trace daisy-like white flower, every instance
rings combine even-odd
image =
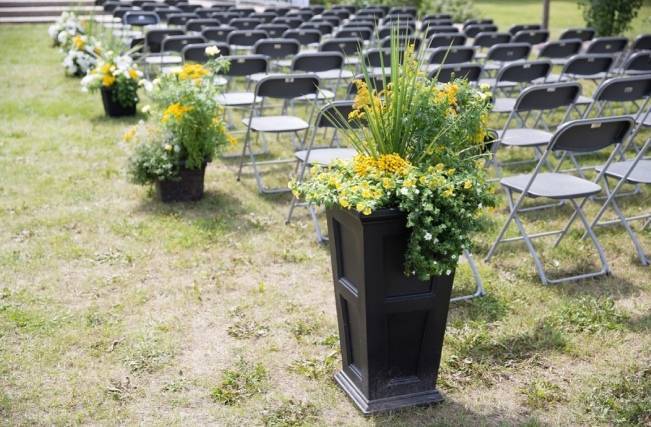
[[[210,57],[218,55],[220,53],[220,49],[217,46],[213,45],[205,48],[205,54]]]

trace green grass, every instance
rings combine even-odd
[[[0,256],[0,423],[10,425],[46,424],[247,425],[544,425],[648,422],[648,362],[651,358],[651,283],[648,268],[641,267],[623,230],[616,227],[598,231],[614,272],[610,277],[558,286],[541,286],[523,245],[505,246],[490,265],[480,261],[506,216],[502,208],[488,215],[489,231],[477,237],[477,261],[489,295],[483,299],[451,305],[439,384],[447,399],[442,405],[364,418],[333,382],[331,374],[339,366],[336,318],[328,249],[314,243],[310,218],[299,209],[292,225],[284,225],[289,198],[259,196],[250,175],[236,183],[233,161],[216,160],[207,168],[206,199],[191,205],[160,205],[148,190],[128,184],[125,175],[126,151],[118,142],[126,127],[141,119],[105,119],[98,96],[80,93],[79,80],[63,76],[60,53],[49,47],[45,26],[0,26]],[[557,272],[578,269],[593,254],[574,236],[558,249],[544,248],[545,259]],[[538,2],[504,2],[479,2],[486,15],[497,16],[500,26],[536,18]],[[528,215],[531,230],[561,226],[569,210],[563,208]],[[557,11],[574,3],[552,1],[553,27],[580,26],[580,15]],[[648,211],[649,191],[621,203],[629,214]],[[472,289],[469,269],[461,265],[453,291],[458,294]],[[285,184],[291,171],[287,167],[276,172],[276,183]],[[651,248],[650,230],[639,233],[645,247]],[[587,214],[593,215],[598,207],[590,203]]]

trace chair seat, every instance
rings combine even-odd
[[[332,91],[324,89],[320,89],[318,93],[319,94],[309,94],[305,95],[295,98],[295,99],[300,101],[311,100],[330,100],[335,98],[335,95]]]
[[[515,106],[516,100],[515,98],[496,98],[494,103],[493,112],[500,113],[509,113],[513,110]]]
[[[360,61],[358,57],[349,56],[345,58],[345,62],[343,62],[347,65],[357,65],[361,62]]]
[[[254,93],[250,92],[231,92],[229,93],[224,93],[217,96],[216,98],[219,103],[224,106],[247,106],[253,104],[255,99]],[[262,97],[259,97],[255,102],[256,104],[262,101]]]
[[[281,59],[273,62],[275,64],[280,67],[287,68],[289,68],[292,64],[293,59]]]
[[[651,184],[651,160],[640,160],[635,167],[627,179],[627,182],[645,184]],[[628,171],[634,161],[623,161],[621,162],[612,162],[604,174],[621,179]],[[603,166],[599,166],[595,168],[597,172],[601,172],[603,170]]]
[[[252,117],[250,124],[248,119],[242,119],[242,123],[249,126],[251,130],[258,132],[291,132],[304,130],[308,128],[309,124],[299,117],[291,116],[268,116],[264,117]]]
[[[510,146],[529,147],[534,146],[547,145],[551,140],[553,134],[539,129],[523,128],[515,128],[511,129],[508,129],[505,134],[501,131],[497,132],[500,138],[500,143],[504,145]]]
[[[316,164],[326,166],[330,165],[336,160],[351,160],[357,153],[355,149],[335,148],[323,148],[321,149],[314,149],[310,151],[308,162],[311,165]],[[296,158],[302,162],[305,162],[308,150],[302,150],[295,153]]]
[[[555,199],[571,199],[585,197],[597,194],[601,191],[601,187],[593,182],[570,175],[559,173],[539,173],[536,177],[527,194],[533,197],[543,197]],[[521,193],[525,188],[533,175],[524,173],[523,175],[516,175],[504,178],[500,182],[502,185],[515,191]]]
[[[586,104],[590,104],[593,102],[593,98],[581,95],[577,98],[575,104],[580,104],[584,105]]]
[[[643,126],[647,127],[651,127],[651,112],[648,112],[642,124]],[[639,117],[636,121],[638,124],[642,121]]]
[[[159,64],[163,64],[167,65],[172,64],[179,64],[183,62],[182,57],[177,55],[159,54],[148,54],[144,59],[147,64],[152,64],[154,65]]]
[[[352,79],[355,75],[349,70],[342,70],[335,69],[331,70],[323,71],[315,73],[321,80],[327,80],[348,79]]]
[[[546,81],[549,82],[555,82],[577,80],[585,79],[588,80],[600,80],[606,77],[606,73],[595,73],[597,74],[586,75],[566,74],[562,76],[558,74],[548,74]]]
[[[263,79],[270,76],[279,75],[283,75],[285,74],[277,73],[257,73],[246,76],[248,77],[246,78],[252,82],[257,83]]]
[[[517,86],[517,83],[508,81],[500,81],[497,85],[498,88],[504,88],[513,87]],[[490,86],[491,87],[495,87],[496,83],[496,79],[492,78],[488,78],[486,79],[481,79],[479,80],[479,84],[486,84]]]

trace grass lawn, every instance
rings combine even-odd
[[[140,119],[111,120],[104,117],[98,94],[81,94],[78,79],[63,77],[60,52],[50,48],[45,26],[0,26],[0,281],[0,423],[8,425],[206,425],[506,425],[649,424],[651,420],[651,272],[639,265],[632,246],[621,227],[599,230],[613,271],[611,277],[557,286],[542,287],[524,245],[505,246],[491,264],[479,263],[489,296],[451,306],[439,384],[447,399],[440,405],[369,418],[362,417],[331,379],[339,364],[329,253],[314,242],[309,217],[301,210],[292,226],[284,223],[289,197],[260,197],[250,176],[237,184],[232,162],[216,160],[207,169],[207,197],[197,204],[165,206],[157,202],[148,189],[128,184],[124,173],[127,154],[119,141],[126,127]],[[546,262],[559,272],[585,268],[594,257],[577,232],[556,250],[543,250]],[[506,217],[503,208],[490,213],[488,230],[477,238],[477,260],[481,258]],[[562,208],[530,214],[531,229],[561,226],[569,210]],[[622,203],[629,214],[648,211],[651,202],[649,190]],[[463,265],[459,270],[455,293],[471,290],[469,270]],[[651,251],[651,234],[648,228],[639,234],[644,245]],[[561,27],[581,25],[565,16]],[[522,0],[492,14],[524,4]],[[593,216],[598,206],[592,204],[587,211]],[[572,3],[552,1],[552,7]]]

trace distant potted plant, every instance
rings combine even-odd
[[[102,51],[100,42],[91,36],[77,34],[66,40],[65,44],[62,45],[62,49],[65,53],[63,64],[65,73],[70,76],[80,77],[84,76],[97,65],[97,61],[98,55],[101,55]]]
[[[228,60],[220,57],[209,61],[205,64],[186,64],[178,72],[167,74],[154,81],[150,94],[155,108],[151,111],[157,124],[146,131],[133,128],[127,132],[125,140],[139,139],[129,163],[129,174],[132,182],[139,184],[155,184],[162,202],[191,201],[202,199],[204,192],[204,177],[206,165],[212,160],[216,152],[229,142],[233,142],[233,137],[227,133],[222,117],[223,110],[216,100],[219,90],[215,82],[216,74],[229,66]],[[217,55],[216,47],[208,47],[206,53],[213,56]]]
[[[379,92],[372,89],[373,77],[364,69],[364,80],[356,81],[358,91],[348,121],[362,121],[363,127],[352,126],[344,132],[358,154],[352,162],[337,162],[329,167],[314,170],[301,184],[289,183],[295,194],[311,203],[326,206],[343,368],[335,376],[337,382],[365,414],[442,401],[436,384],[455,268],[462,251],[471,246],[470,235],[480,228],[481,207],[493,203],[482,173],[487,116],[490,108],[490,95],[460,80],[443,85],[427,78],[420,72],[424,53],[398,49],[395,34],[392,38],[390,76],[383,76],[386,89]]]
[[[48,34],[52,41],[54,47],[65,45],[73,36],[85,34],[78,17],[74,12],[64,11],[57,19],[55,22],[48,27]]]
[[[138,88],[148,83],[143,79],[143,75],[131,57],[128,52],[120,55],[116,54],[112,51],[108,51],[100,55],[96,65],[81,81],[83,91],[100,91],[105,112],[110,117],[134,116],[136,112],[136,106],[139,101]]]

